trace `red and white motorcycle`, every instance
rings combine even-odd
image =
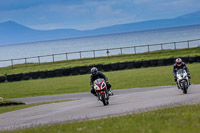
[[[104,80],[105,79],[100,78],[98,80],[97,78],[94,82],[94,89],[97,95],[98,99],[98,100],[102,101],[104,106],[108,105],[109,103],[109,96],[106,84]]]

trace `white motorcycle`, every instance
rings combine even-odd
[[[97,95],[98,99],[98,100],[102,101],[104,106],[108,105],[109,103],[109,96],[106,84],[104,80],[105,79],[100,78],[98,80],[97,78],[94,82],[94,89]]]
[[[178,87],[181,89],[182,89],[183,93],[186,94],[187,94],[187,92],[189,85],[190,85],[189,80],[187,73],[184,69],[179,69],[176,74],[177,78]]]

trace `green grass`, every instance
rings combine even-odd
[[[3,113],[4,113],[8,112],[22,109],[31,107],[45,104],[48,104],[61,102],[72,101],[70,100],[62,100],[58,101],[48,102],[38,103],[23,105],[18,105],[4,106],[0,107],[0,114]]]
[[[0,86],[0,96],[4,98],[5,99],[12,98],[16,98],[36,96],[46,95],[61,94],[69,93],[84,92],[88,92],[90,91],[90,87],[89,83],[90,79],[90,75],[88,74],[86,75],[82,75],[62,77],[43,79],[32,80],[15,82],[9,82],[1,83]],[[105,72],[105,75],[108,77],[109,81],[112,85],[112,89],[123,89],[132,88],[145,87],[158,86],[175,85],[175,83],[172,74],[172,66],[163,66],[161,67],[153,67],[136,69],[132,69],[119,71]],[[192,78],[191,81],[192,84],[200,84],[200,68],[200,63],[196,63],[192,64],[188,64]]]
[[[36,63],[32,63],[17,65],[14,66],[14,69],[11,68],[11,66],[2,68],[0,68],[0,75],[10,74],[23,73],[31,72],[36,71],[52,70],[54,69],[71,67],[88,65],[101,64],[106,64],[119,62],[144,60],[157,59],[166,58],[188,56],[193,56],[200,55],[200,48],[189,48],[191,49],[187,49],[169,50],[162,50],[146,53],[134,54],[120,55],[107,57],[91,58],[73,60],[65,61],[61,61],[53,63],[41,63],[40,65]]]
[[[34,128],[21,129],[12,131],[7,131],[3,133],[51,133],[74,133],[78,132],[83,133],[199,133],[200,129],[200,104],[196,104],[198,105],[190,105],[184,106],[174,107],[163,109],[159,109],[154,111],[150,111],[137,114],[131,114],[123,116],[115,117],[111,117],[103,119],[75,122],[43,126],[39,126]]]

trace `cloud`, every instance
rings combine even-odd
[[[138,5],[139,4],[143,4],[148,3],[153,1],[151,0],[133,0],[133,3]]]
[[[0,21],[8,20],[12,20],[33,28],[42,29],[65,28],[72,28],[84,30],[113,25],[124,23],[143,21],[153,19],[171,18],[198,10],[200,9],[200,4],[199,0],[4,0],[0,0]]]
[[[43,5],[45,6],[45,5],[58,4],[62,5],[63,4],[79,4],[83,2],[85,0],[1,0],[0,3],[0,11],[5,11],[14,10],[23,9],[35,7]]]

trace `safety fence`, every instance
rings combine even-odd
[[[142,45],[127,47],[114,48],[106,49],[93,50],[85,51],[71,52],[67,53],[63,53],[47,55],[31,57],[23,58],[12,59],[4,60],[0,60],[0,67],[10,66],[14,67],[14,65],[19,64],[34,63],[38,63],[38,64],[46,62],[51,62],[69,60],[75,59],[92,58],[108,56],[116,55],[129,54],[133,54],[147,52],[159,50],[172,49],[178,49],[187,48],[200,47],[200,39],[195,39],[197,40],[191,40],[175,42],[164,43],[147,45]]]
[[[124,62],[109,64],[102,64],[87,66],[83,66],[68,68],[57,69],[49,71],[41,71],[26,73],[14,74],[10,75],[0,76],[0,82],[9,82],[25,80],[36,79],[42,78],[40,79],[48,78],[65,76],[76,75],[81,75],[90,73],[90,69],[95,66],[96,68],[97,66],[98,70],[107,72],[108,71],[114,71],[118,70],[131,69],[145,67],[146,67],[165,66],[174,64],[175,60],[175,58],[170,58],[166,59],[162,59],[150,60],[134,61],[128,62]],[[189,57],[181,57],[182,59],[185,63],[189,63],[200,62],[200,56],[196,56],[192,57],[188,56]]]

